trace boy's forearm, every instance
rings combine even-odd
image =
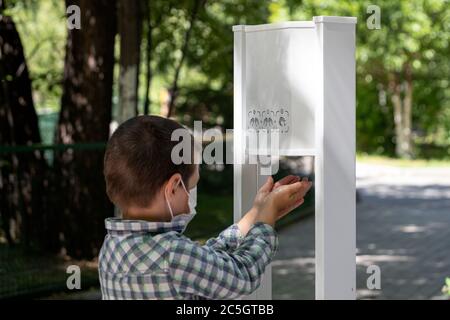
[[[262,222],[271,225],[273,228],[274,224],[274,222],[268,220],[270,219],[265,219],[260,215],[255,207],[252,207],[240,220],[237,224],[238,227],[243,237],[244,236],[245,237],[254,224],[258,222]]]
[[[237,225],[243,237],[244,236],[245,237],[248,232],[255,222],[257,213],[255,209],[256,208],[252,208],[238,221]]]

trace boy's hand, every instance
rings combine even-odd
[[[299,176],[289,175],[274,183],[273,178],[269,177],[264,185],[259,190],[255,198],[253,206],[249,212],[243,216],[237,224],[242,234],[245,236],[254,223],[259,222],[267,223],[273,226],[276,221],[303,203],[303,198],[306,193],[311,187],[311,181],[310,183],[306,177],[301,182]]]
[[[255,197],[254,203],[253,206],[255,208],[259,207],[262,204],[266,197],[271,191],[276,189],[283,185],[287,185],[300,181],[300,177],[292,175],[290,175],[285,177],[278,181],[274,184],[273,177],[269,176],[266,182],[258,191]]]
[[[306,193],[311,187],[312,183],[306,178],[303,178],[300,182],[300,178],[295,176],[287,176],[274,184],[272,177],[269,177],[266,183],[261,187],[256,196],[254,204],[255,214],[255,222],[263,222],[273,226],[277,220],[281,218],[299,206],[304,202],[304,197]]]

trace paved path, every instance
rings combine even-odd
[[[361,164],[357,164],[357,186],[361,196],[361,200],[357,207],[357,290],[358,298],[381,299],[430,299],[439,295],[446,276],[450,276],[450,168],[401,168]],[[273,264],[273,299],[314,299],[314,216],[288,227],[280,232],[280,250]],[[366,289],[367,265],[377,264],[381,270],[381,290],[370,290]]]

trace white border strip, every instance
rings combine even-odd
[[[334,23],[357,24],[357,17],[324,16],[314,16],[312,21],[291,21],[276,23],[269,24],[251,25],[236,25],[232,27],[233,32],[255,32],[260,31],[275,30],[293,28],[314,28],[316,24],[321,23]]]

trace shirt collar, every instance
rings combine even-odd
[[[117,234],[140,233],[161,233],[171,231],[183,232],[185,225],[182,221],[166,222],[153,222],[141,220],[130,220],[113,217],[109,218],[105,219],[105,226],[109,234]]]

